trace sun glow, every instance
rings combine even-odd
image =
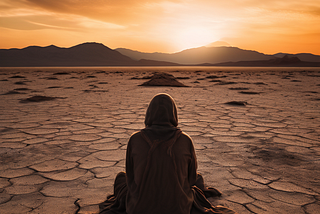
[[[94,1],[76,0],[0,0],[0,48],[22,48],[32,45],[47,46],[51,44],[66,47],[70,47],[80,43],[93,41],[102,43],[111,48],[117,48],[121,47],[146,52],[168,52],[172,53],[188,49],[207,45],[216,41],[225,41],[236,47],[262,52],[266,54],[274,54],[279,52],[290,53],[305,53],[320,54],[320,31],[319,0],[300,1],[296,0],[268,1],[261,2],[257,0],[247,1],[232,0],[228,1],[192,0],[185,1],[171,0],[156,0],[152,1],[140,0],[130,1],[120,0],[116,1],[98,0]]]
[[[205,27],[197,26],[190,26],[180,29],[178,29],[174,36],[173,42],[176,47],[177,48],[181,50],[185,49],[198,47],[207,45],[208,44],[212,42],[220,39],[218,34],[211,29]]]

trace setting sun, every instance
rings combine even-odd
[[[216,41],[220,39],[216,33],[205,27],[195,26],[189,26],[181,29],[179,29],[173,34],[173,38],[172,41],[176,48],[181,50],[198,47],[207,45],[212,42]]]

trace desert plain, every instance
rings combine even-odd
[[[154,67],[134,68],[116,67],[106,68],[93,67],[89,68],[0,68],[0,213],[5,214],[21,213],[70,214],[99,213],[98,204],[105,200],[106,196],[113,193],[113,183],[116,173],[125,170],[125,160],[126,146],[130,135],[144,127],[144,116],[149,102],[156,93],[169,93],[175,100],[178,107],[179,127],[193,138],[198,164],[198,172],[202,174],[207,186],[219,189],[224,194],[219,198],[209,198],[214,205],[224,205],[242,214],[286,213],[295,214],[313,214],[320,213],[320,68],[263,68],[175,67]],[[152,86],[140,86],[155,72],[165,72],[172,75],[188,87]]]

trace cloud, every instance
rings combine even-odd
[[[110,22],[102,21],[85,16],[71,13],[64,13],[61,11],[67,11],[67,8],[71,6],[65,3],[68,1],[62,2],[57,1],[58,4],[53,4],[52,1],[34,1],[28,0],[24,1],[20,0],[13,1],[9,0],[3,0],[0,4],[0,27],[21,30],[30,30],[51,29],[74,30],[97,29],[124,29],[125,27],[121,25]],[[47,10],[43,8],[40,8],[38,4],[34,5],[30,2],[40,2],[46,7],[51,10]]]
[[[187,36],[191,31],[195,35],[191,38],[199,37],[199,41],[205,37],[209,41],[211,36],[213,41],[220,38],[237,38],[247,40],[248,44],[255,41],[262,42],[266,39],[278,36],[282,38],[288,38],[298,32],[304,32],[311,35],[320,33],[320,9],[319,0],[270,0],[266,1],[254,0],[0,0],[0,26],[7,29],[24,30],[24,34],[29,30],[36,34],[42,35],[48,36],[47,40],[56,38],[48,35],[47,31],[54,32],[66,41],[74,41],[75,37],[94,40],[103,39],[114,44],[137,44],[142,47],[142,43],[149,44],[173,45]],[[61,31],[67,34],[62,35]],[[134,49],[139,49],[138,45]]]
[[[100,29],[125,29],[126,27],[121,25],[105,22],[100,21],[87,18],[83,17],[78,17],[78,25],[82,26],[83,27],[93,29],[91,28]]]
[[[6,16],[0,17],[0,27],[19,30],[30,30],[53,29],[59,30],[80,31],[85,31],[86,29],[90,30],[95,29],[103,30],[107,29],[110,30],[114,30],[125,29],[125,27],[120,25],[100,21],[88,18],[82,16],[72,15],[63,16],[51,15],[48,14],[44,15],[34,15],[12,16]]]
[[[284,0],[280,1],[276,0],[261,1],[255,0],[231,0],[227,1],[223,0],[187,0],[189,1],[176,0],[89,0],[1,0],[4,2],[0,6],[0,13],[14,14],[35,13],[61,14],[78,16],[107,23],[111,27],[112,24],[120,26],[145,25],[151,23],[158,24],[167,23],[171,24],[174,21],[183,22],[183,20],[196,20],[206,22],[224,22],[229,23],[234,22],[257,21],[260,17],[264,18],[265,14],[281,13],[286,14],[303,14],[312,16],[320,14],[320,9],[317,0],[308,0],[304,1],[292,0]],[[89,26],[87,23],[83,26]]]
[[[2,27],[11,29],[22,30],[37,30],[42,29],[44,28],[36,24],[32,23],[29,22],[25,20],[18,17],[0,17],[0,27]]]
[[[145,21],[146,17],[153,17],[159,14],[161,8],[155,9],[151,12],[147,5],[153,3],[165,2],[162,0],[134,0],[136,1],[128,0],[112,0],[114,1],[106,0],[54,0],[56,1],[48,0],[24,0],[23,2],[26,7],[38,8],[36,9],[40,10],[44,10],[50,12],[58,13],[71,14],[83,16],[92,19],[96,19],[98,20],[121,25],[139,22]],[[177,0],[164,1],[167,2],[180,2]]]

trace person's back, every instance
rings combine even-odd
[[[152,142],[144,130],[142,130],[131,137],[127,150],[127,160],[126,165],[128,189],[127,198],[127,214],[158,214],[170,213],[179,214],[183,214],[190,213],[193,201],[193,193],[191,187],[196,182],[196,162],[193,144],[190,138],[179,130],[177,130],[173,138],[160,143]],[[153,147],[148,144],[153,143]]]

